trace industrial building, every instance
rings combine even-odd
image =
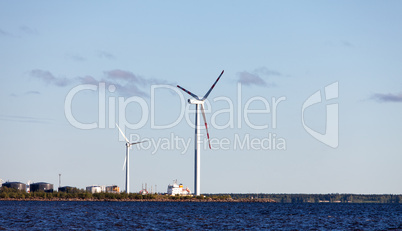
[[[101,193],[102,191],[102,190],[101,186],[87,186],[86,189],[87,192],[94,193]]]
[[[177,180],[175,181],[174,181],[172,185],[168,185],[167,192],[167,194],[173,196],[177,195],[178,196],[182,196],[191,195],[191,192],[189,188],[187,186],[186,189],[184,189],[183,184],[177,184]]]
[[[48,183],[44,182],[37,182],[39,183],[34,183],[30,184],[30,192],[42,191],[47,192],[53,192],[53,184]]]
[[[120,193],[120,188],[116,185],[112,185],[114,186],[106,186],[105,188],[105,192],[108,193]]]
[[[76,187],[68,186],[62,186],[64,187],[59,187],[58,190],[60,192],[71,193],[78,192],[78,189]]]
[[[26,188],[26,184],[19,182],[5,182],[7,183],[3,183],[2,186],[3,187],[11,188],[26,192],[27,186]]]
[[[120,193],[120,189],[117,185],[113,185],[111,186],[88,186],[86,187],[86,191],[92,193],[99,193],[103,192],[110,193]]]

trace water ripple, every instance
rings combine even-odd
[[[229,230],[265,229],[282,230],[387,230],[402,230],[402,215],[401,211],[402,205],[396,204],[291,204],[269,203],[218,203],[210,202],[202,203],[180,202],[101,202],[17,201],[0,201],[0,230],[83,230],[118,230],[137,229],[155,230],[159,229],[178,230],[224,229]]]

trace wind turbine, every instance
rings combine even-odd
[[[195,195],[199,196],[200,194],[200,119],[199,112],[201,108],[201,110],[204,121],[207,134],[207,136],[209,144],[209,148],[211,149],[206,119],[203,105],[205,100],[206,100],[212,90],[223,74],[225,70],[223,70],[215,82],[208,91],[203,98],[200,98],[196,95],[178,85],[176,86],[185,92],[193,97],[195,99],[188,99],[188,103],[197,105],[196,106],[195,121],[195,144],[194,142],[195,150],[195,170],[194,187]]]
[[[123,166],[123,170],[124,168],[124,164],[126,167],[126,176],[125,187],[126,193],[129,193],[129,149],[130,149],[132,145],[138,144],[147,141],[143,141],[131,143],[130,142],[127,138],[123,132],[117,124],[116,122],[116,125],[118,128],[123,137],[125,138],[126,142],[126,155],[125,160]]]

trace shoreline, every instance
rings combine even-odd
[[[46,201],[50,202],[54,201],[69,202],[197,202],[195,203],[204,202],[208,203],[213,202],[226,202],[237,203],[241,202],[252,203],[277,203],[276,201],[269,199],[233,199],[223,200],[217,199],[219,200],[207,199],[91,199],[69,198],[27,198],[23,199],[19,198],[0,198],[0,201]]]

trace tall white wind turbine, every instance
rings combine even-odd
[[[124,165],[125,163],[126,171],[126,175],[125,188],[125,192],[128,193],[130,192],[129,187],[129,151],[132,145],[138,144],[147,141],[143,141],[131,143],[127,138],[123,132],[117,124],[116,125],[117,127],[124,138],[125,138],[126,142],[126,155],[125,160],[123,166],[124,169]]]
[[[176,86],[185,92],[193,97],[195,99],[188,99],[189,104],[195,104],[196,106],[195,121],[195,144],[194,142],[195,150],[195,170],[194,187],[195,195],[199,196],[200,194],[200,118],[199,113],[201,108],[202,115],[204,120],[207,136],[209,144],[209,148],[211,149],[206,119],[203,105],[205,100],[206,100],[212,90],[223,74],[225,70],[223,70],[215,82],[208,91],[203,98],[200,98],[196,95],[178,85]]]

